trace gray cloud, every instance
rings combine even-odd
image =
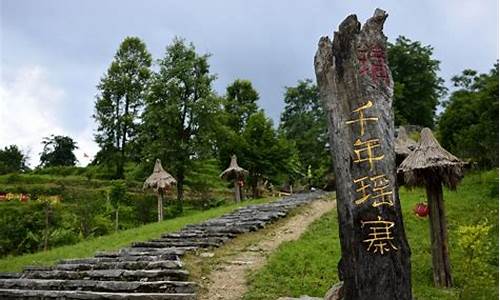
[[[136,1],[108,0],[70,1],[2,0],[1,5],[1,81],[5,80],[22,67],[34,65],[43,67],[51,84],[65,90],[64,104],[58,109],[62,123],[71,132],[83,132],[90,127],[96,84],[108,66],[121,40],[128,35],[136,35],[144,40],[155,58],[161,57],[167,44],[177,35],[193,42],[199,51],[213,53],[210,61],[213,72],[219,74],[214,88],[222,94],[226,85],[236,78],[251,79],[261,95],[260,104],[276,122],[283,107],[282,95],[284,86],[294,85],[298,79],[314,78],[312,62],[318,39],[323,35],[330,35],[345,16],[355,12],[362,21],[371,16],[376,6],[385,9],[390,15],[384,30],[392,42],[399,34],[435,47],[435,57],[442,61],[441,76],[447,80],[465,68],[472,68],[484,72],[489,70],[498,57],[498,2],[493,0],[468,1],[464,0],[429,1],[262,1],[166,1],[158,0]]]

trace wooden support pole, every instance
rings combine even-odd
[[[163,220],[163,190],[160,190],[158,193],[158,222],[164,221]]]
[[[235,199],[236,203],[240,203],[241,199],[240,192],[240,187],[237,179],[235,179],[234,183],[234,187]]]
[[[325,36],[320,39],[315,59],[315,71],[321,98],[325,107],[327,116],[331,150],[335,174],[339,231],[342,255],[339,265],[339,278],[344,281],[343,288],[344,300],[412,300],[411,281],[410,250],[405,233],[395,174],[394,123],[392,105],[394,86],[387,59],[387,39],[382,31],[387,15],[384,11],[377,9],[372,17],[362,26],[355,15],[350,15],[341,23],[332,40]]]
[[[451,287],[452,285],[451,267],[450,266],[448,246],[447,227],[443,197],[442,185],[441,181],[430,176],[427,180],[426,190],[430,211],[429,217],[430,219],[430,230],[431,246],[433,270],[433,279],[436,287]]]

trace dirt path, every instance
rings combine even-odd
[[[301,209],[300,213],[286,219],[260,234],[256,234],[253,241],[245,243],[229,245],[231,251],[225,252],[218,258],[215,266],[211,272],[206,276],[202,277],[202,290],[199,298],[203,300],[232,300],[241,299],[246,290],[246,272],[250,270],[256,270],[265,264],[267,256],[279,246],[282,242],[294,240],[298,239],[311,223],[335,207],[335,201],[329,200],[318,200],[307,206]],[[211,256],[213,253],[207,253],[206,256]]]

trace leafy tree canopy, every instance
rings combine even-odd
[[[284,110],[281,116],[281,121],[280,128],[283,132],[286,138],[294,142],[298,151],[301,165],[301,172],[305,177],[310,168],[313,180],[312,184],[318,185],[322,185],[325,178],[325,174],[331,167],[330,155],[328,151],[328,139],[326,117],[322,107],[317,86],[309,79],[298,82],[296,86],[292,87],[286,87],[284,98],[285,106]]]
[[[498,165],[498,130],[499,132],[498,123],[499,90],[498,85],[499,67],[497,62],[492,70],[487,74],[478,74],[476,71],[468,69],[463,71],[461,75],[453,76],[454,87],[459,88],[453,92],[448,100],[445,104],[445,110],[439,119],[438,124],[439,133],[442,146],[464,159],[472,160],[478,163],[480,167],[489,168],[494,167]]]
[[[78,148],[75,141],[71,138],[67,136],[62,136],[58,135],[56,136],[52,135],[49,137],[45,137],[42,142],[43,146],[43,150],[40,154],[40,166],[43,167],[68,166],[74,166],[77,161],[76,157],[73,152],[74,150]]]
[[[253,87],[251,81],[238,79],[227,87],[227,91],[224,103],[224,109],[228,116],[227,122],[230,128],[239,133],[245,125],[250,115],[256,112],[258,108],[257,103],[259,96],[257,92]]]
[[[436,110],[441,98],[446,92],[443,79],[438,76],[439,66],[440,62],[432,57],[433,49],[430,45],[425,46],[417,41],[414,42],[403,36],[399,36],[394,44],[389,44],[388,51],[389,64],[392,74],[394,82],[394,105],[395,122],[396,126],[409,124],[423,126],[433,128]]]
[[[99,91],[95,105],[95,112],[93,116],[98,125],[97,133],[94,138],[101,148],[96,163],[113,164],[116,168],[116,178],[124,178],[124,166],[126,161],[132,159],[139,160],[133,154],[138,153],[135,141],[139,124],[139,115],[144,103],[144,99],[150,74],[152,59],[143,42],[138,37],[127,37],[121,44],[108,70],[98,85]]]
[[[29,170],[26,164],[27,156],[21,152],[19,148],[15,145],[11,145],[0,150],[0,174],[4,174],[23,171]]]
[[[203,158],[210,150],[214,116],[220,109],[220,103],[213,93],[211,84],[216,77],[209,72],[208,55],[199,55],[192,44],[188,44],[182,39],[176,38],[167,48],[164,58],[159,61],[159,70],[153,75],[143,117],[143,135],[141,140],[147,159],[152,162],[157,158],[161,160],[177,180],[178,201],[182,205],[183,193],[183,188],[186,172],[192,161],[197,158]]]

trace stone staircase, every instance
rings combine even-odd
[[[178,232],[165,234],[159,238],[148,241],[133,243],[130,247],[114,252],[100,252],[91,258],[63,260],[51,267],[26,267],[22,273],[0,273],[0,299],[158,299],[181,300],[196,299],[196,283],[189,281],[189,274],[183,267],[181,258],[186,252],[202,248],[218,247],[239,234],[257,230],[274,221],[287,215],[292,209],[317,199],[324,193],[315,192],[304,194],[296,194],[271,203],[244,207],[217,218],[200,223],[186,226]]]

